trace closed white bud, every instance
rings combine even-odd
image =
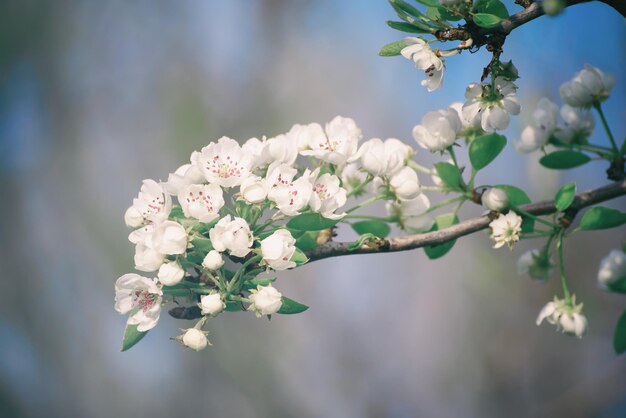
[[[224,264],[224,260],[220,253],[215,250],[211,250],[205,257],[202,262],[202,266],[211,271],[219,270]]]
[[[187,347],[192,349],[196,351],[200,351],[207,347],[207,345],[210,345],[205,332],[194,328],[191,328],[186,330],[182,337],[182,343]]]
[[[595,103],[599,103],[608,98],[609,94],[615,83],[615,79],[611,74],[606,74],[599,69],[590,65],[586,64],[583,69],[579,72],[569,81],[561,85],[559,92],[564,102],[573,107],[589,107]]]
[[[416,198],[421,192],[420,186],[417,174],[414,170],[408,167],[404,167],[389,179],[389,184],[392,191],[399,200],[410,200]]]
[[[519,275],[527,275],[534,279],[545,281],[549,279],[549,278],[554,266],[549,257],[548,252],[537,249],[533,249],[526,252],[518,259],[517,268]]]
[[[203,315],[209,315],[214,316],[218,314],[224,310],[226,306],[222,298],[221,294],[217,293],[206,295],[201,296],[199,306]]]
[[[157,275],[160,282],[164,285],[168,286],[172,286],[180,282],[183,278],[185,273],[183,269],[178,262],[174,261],[162,264],[159,269]]]
[[[507,193],[504,190],[496,188],[491,188],[483,192],[481,199],[482,205],[487,209],[500,212],[509,207],[509,201]]]
[[[249,299],[251,303],[248,307],[248,310],[255,311],[257,317],[264,315],[270,315],[279,311],[282,305],[282,294],[271,285],[265,286],[258,285],[256,289],[251,290],[251,293]]]
[[[612,250],[607,257],[606,257],[601,261],[598,273],[598,282],[601,288],[612,290],[613,289],[622,291],[626,290],[626,253],[620,250]]]

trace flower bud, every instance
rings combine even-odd
[[[211,250],[205,257],[202,263],[202,266],[211,271],[217,270],[223,266],[224,262],[223,258],[219,252],[215,250]]]
[[[265,286],[258,285],[256,289],[251,290],[251,294],[248,299],[252,302],[247,309],[256,311],[256,316],[259,317],[263,315],[270,315],[279,311],[282,305],[282,294],[271,285]]]
[[[500,212],[508,208],[509,202],[508,195],[504,190],[496,188],[490,188],[483,193],[481,199],[483,207],[487,209],[495,211]]]
[[[554,266],[550,259],[548,254],[546,251],[542,251],[538,249],[533,249],[523,254],[519,259],[517,264],[518,274],[523,275],[527,274],[534,279],[545,281],[548,280],[552,271]]]
[[[134,206],[130,206],[127,210],[124,215],[125,224],[129,227],[133,228],[137,228],[143,225],[144,218],[137,208]]]
[[[626,291],[626,253],[620,250],[613,250],[601,261],[598,273],[598,280],[600,287],[609,290],[624,292]]]
[[[173,255],[176,254],[183,254],[187,247],[187,233],[182,225],[176,222],[167,220],[156,226],[154,233],[152,238],[155,250],[161,253]]]
[[[206,336],[206,333],[200,330],[193,328],[191,328],[186,330],[185,334],[182,337],[182,341],[185,346],[199,352],[200,351],[207,347],[206,346],[210,344]]]
[[[172,286],[180,282],[184,276],[184,270],[177,261],[173,261],[162,264],[159,269],[157,275],[160,282],[164,285],[168,286]]]
[[[214,316],[218,314],[224,310],[226,306],[222,299],[221,294],[217,293],[206,295],[201,296],[200,302],[198,305],[201,309],[203,315],[209,315]]]
[[[420,194],[420,186],[417,174],[414,170],[408,167],[404,167],[392,177],[389,179],[389,184],[396,197],[401,200],[408,200],[413,199]]]
[[[240,187],[240,192],[243,199],[247,202],[253,204],[261,203],[266,199],[267,195],[267,185],[260,177],[252,176],[243,181]]]
[[[281,229],[276,231],[271,235],[261,241],[261,254],[265,262],[274,270],[284,270],[295,267],[296,263],[290,260],[296,250],[295,243],[296,241],[288,230],[285,229]]]

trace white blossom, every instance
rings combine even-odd
[[[353,119],[338,116],[325,125],[325,136],[320,136],[319,133],[305,136],[309,142],[302,145],[300,154],[304,155],[310,155],[329,163],[336,165],[342,165],[353,161],[358,158],[358,143],[361,137],[361,131]]]
[[[162,252],[155,249],[153,241],[153,237],[155,226],[151,224],[135,230],[129,234],[129,240],[135,245],[135,257],[134,255],[135,268],[140,271],[149,272],[157,271],[164,261],[166,255]]]
[[[421,194],[410,200],[402,200],[398,202],[387,202],[386,208],[389,215],[398,217],[398,221],[400,228],[406,231],[414,233],[424,232],[431,229],[434,221],[428,214],[427,211],[430,207],[430,202],[428,198],[425,194]]]
[[[208,223],[219,217],[219,210],[224,206],[223,192],[221,187],[215,184],[190,184],[179,189],[178,200],[185,216],[189,218],[194,218],[204,223]]]
[[[267,198],[268,189],[267,182],[263,179],[257,176],[250,176],[243,181],[240,187],[240,193],[242,198],[247,202],[251,204],[257,204],[262,202]]]
[[[347,202],[347,193],[345,189],[340,186],[340,181],[337,176],[326,173],[319,177],[314,183],[310,200],[309,205],[312,211],[318,212],[324,217],[330,219],[341,219],[346,213],[338,214],[334,213]]]
[[[199,330],[195,328],[191,328],[186,330],[181,339],[183,344],[187,347],[196,351],[200,351],[204,349],[209,345],[211,345],[207,338],[207,332]]]
[[[317,123],[310,123],[312,124],[305,125],[295,124],[286,135],[287,136],[296,143],[299,151],[314,149],[311,144],[321,144],[328,140],[321,125]]]
[[[198,305],[201,309],[201,314],[206,315],[215,316],[220,313],[226,308],[226,304],[224,302],[220,293],[213,293],[206,295],[202,295],[200,299],[200,303]]]
[[[425,40],[415,37],[408,37],[403,40],[408,45],[400,51],[402,56],[415,62],[415,67],[425,72],[426,78],[420,84],[425,87],[430,93],[442,85],[444,70],[445,67],[443,61],[438,57]]]
[[[214,271],[220,269],[224,264],[224,260],[222,256],[219,252],[215,250],[210,250],[207,254],[203,260],[202,265],[204,267],[210,271]]]
[[[143,183],[137,198],[133,199],[133,205],[126,210],[124,217],[126,225],[133,228],[137,228],[152,223],[158,223],[168,218],[171,208],[171,198],[165,191],[162,185],[151,179],[145,179]]]
[[[500,212],[509,207],[509,199],[507,194],[504,190],[493,187],[494,188],[490,188],[483,192],[481,199],[482,205],[487,209]]]
[[[347,191],[349,193],[353,193],[354,190],[359,187],[366,181],[367,175],[364,171],[360,170],[360,163],[354,162],[344,166],[340,174],[342,185]],[[353,195],[358,197],[358,194]]]
[[[171,255],[182,254],[186,251],[188,238],[187,233],[183,226],[174,221],[167,220],[155,226],[152,236],[152,245],[155,250],[161,253]]]
[[[364,142],[360,149],[359,153],[363,170],[374,176],[389,176],[394,174],[402,168],[407,160],[414,154],[412,148],[395,138],[390,138],[384,141],[379,138],[374,138]]]
[[[598,282],[600,286],[605,289],[608,289],[614,285],[626,283],[626,253],[620,250],[612,250],[600,263],[598,274]]]
[[[421,147],[427,149],[432,152],[444,150],[455,142],[458,134],[461,130],[463,126],[457,112],[453,109],[446,109],[426,113],[422,119],[421,124],[415,126],[412,133],[415,140]]]
[[[185,186],[192,184],[200,184],[205,182],[206,180],[197,163],[200,152],[194,151],[191,156],[191,163],[180,166],[174,173],[169,173],[168,180],[164,185],[165,190],[172,195],[178,195],[180,189]]]
[[[469,120],[464,117],[463,112],[463,107],[464,103],[462,102],[454,102],[449,105],[449,109],[454,110],[457,114],[461,123],[462,129],[463,130],[474,128],[473,122]]]
[[[416,198],[421,192],[420,185],[416,171],[408,167],[404,167],[393,176],[390,178],[389,183],[391,191],[396,195],[397,199],[402,200],[410,200]]]
[[[615,79],[611,74],[606,74],[599,69],[590,65],[586,64],[580,72],[576,73],[571,80],[561,85],[559,91],[562,99],[569,105],[575,107],[589,107],[595,103],[599,103],[608,98],[609,94],[615,83]]]
[[[520,106],[515,94],[517,87],[510,81],[506,80],[501,77],[496,77],[494,84],[495,90],[490,83],[471,83],[467,88],[465,94],[466,100],[462,110],[463,117],[472,123],[475,127],[480,127],[486,132],[493,132],[497,130],[503,130],[507,128],[510,120],[509,115],[517,115],[520,111]]]
[[[205,177],[208,182],[214,184],[224,187],[232,187],[240,185],[244,179],[250,175],[252,164],[252,156],[244,152],[238,143],[234,140],[227,137],[221,137],[217,143],[212,143],[202,149],[197,162]]]
[[[170,286],[176,285],[178,283],[183,279],[185,273],[183,268],[181,267],[179,263],[175,261],[173,261],[162,264],[159,268],[157,276],[159,280],[163,285]]]
[[[557,105],[544,97],[538,101],[537,106],[532,115],[530,124],[523,129],[521,135],[520,139],[515,145],[518,152],[529,153],[539,149],[547,143],[550,137],[555,131],[557,123],[558,112],[559,110]]]
[[[564,122],[564,125],[558,127],[554,134],[560,140],[567,143],[585,143],[594,130],[595,125],[595,121],[589,109],[578,108],[567,105],[561,106],[560,114]]]
[[[284,270],[295,267],[296,263],[290,260],[296,250],[295,243],[296,241],[288,230],[284,229],[280,229],[261,241],[261,254],[265,262],[274,270]]]
[[[313,192],[313,179],[317,174],[317,169],[313,174],[307,169],[302,176],[294,180],[297,170],[287,165],[282,164],[268,169],[268,174],[265,180],[268,188],[268,199],[276,204],[276,207],[284,214],[290,216],[295,216],[301,210],[307,206]]]
[[[538,249],[534,249],[526,252],[518,259],[517,266],[518,275],[527,275],[534,279],[545,281],[548,280],[553,270],[554,266],[546,252]]]
[[[126,324],[131,325],[137,325],[138,332],[145,332],[155,327],[159,320],[162,300],[162,292],[157,285],[155,280],[144,277],[134,273],[130,273],[122,276],[116,281],[115,310],[121,314],[131,313]]]
[[[251,251],[251,247],[253,243],[253,237],[248,224],[243,218],[235,217],[231,219],[231,215],[225,215],[209,232],[209,236],[215,250],[219,252],[229,251],[233,255],[239,257],[244,257]]]
[[[582,338],[588,332],[588,322],[582,311],[583,304],[575,305],[575,297],[572,298],[572,302],[568,303],[564,300],[560,300],[555,297],[553,301],[546,304],[539,313],[536,323],[538,326],[542,323],[544,319],[551,324],[556,325],[557,330],[565,334],[572,335]]]
[[[299,150],[297,139],[287,134],[282,134],[267,140],[263,152],[266,157],[264,159],[271,164],[274,163],[293,165],[297,158]]]
[[[489,224],[491,231],[491,237],[495,242],[494,248],[499,248],[506,244],[512,249],[513,244],[520,240],[522,218],[514,212],[511,211],[506,214],[499,214],[498,217]]]
[[[265,137],[261,140],[255,137],[254,137],[247,140],[241,147],[244,154],[250,157],[250,171],[253,171],[258,168],[263,167],[269,164],[270,155],[265,151],[267,144]]]
[[[256,289],[249,290],[251,293],[248,298],[251,303],[247,309],[256,312],[256,316],[260,317],[263,315],[270,315],[279,311],[282,305],[282,294],[271,285],[265,286],[258,285]]]

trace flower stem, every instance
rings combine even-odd
[[[463,201],[467,198],[463,195],[453,198],[449,199],[432,206],[425,213],[429,213],[446,206],[459,201]]]
[[[409,160],[407,163],[408,166],[418,171],[431,175],[433,174],[433,171],[419,164],[412,160]]]
[[[556,225],[552,223],[544,220],[537,216],[531,214],[523,210],[516,206],[512,206],[509,208],[519,215],[522,215],[550,227],[550,228],[554,228],[555,226]]]
[[[567,304],[570,305],[571,303],[571,296],[567,284],[565,273],[563,251],[563,236],[564,230],[560,230],[558,238],[557,247],[559,255],[559,266],[560,270],[561,282],[563,290],[564,298]]]
[[[363,201],[352,208],[346,211],[346,213],[350,213],[353,212],[358,209],[367,205],[374,203],[379,200],[383,198],[385,196],[379,195],[378,196],[374,196],[368,199]]]
[[[599,115],[605,130],[608,136],[612,146],[613,152],[615,157],[620,157],[620,152],[618,148],[612,133],[609,127],[600,103],[596,102],[593,106],[595,108]]]

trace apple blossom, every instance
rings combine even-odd
[[[263,151],[265,156],[265,160],[270,163],[277,163],[291,165],[295,163],[299,151],[298,146],[298,140],[285,134],[282,134],[267,140]]]
[[[427,212],[430,207],[430,201],[427,196],[423,194],[419,194],[418,196],[410,200],[402,200],[398,202],[387,202],[386,208],[389,215],[394,216],[398,218],[398,223],[401,229],[414,233],[424,232],[431,229],[434,221]]]
[[[615,83],[615,79],[611,74],[606,74],[599,69],[590,65],[586,64],[580,72],[576,73],[571,80],[561,85],[559,91],[564,102],[573,107],[589,107],[596,103],[600,103],[608,98],[611,90]]]
[[[178,200],[185,216],[189,218],[194,218],[204,223],[209,223],[219,216],[219,211],[224,205],[223,192],[221,187],[215,184],[206,184],[204,185],[194,184],[181,187],[178,193]]]
[[[162,185],[151,179],[145,179],[143,183],[137,198],[133,199],[133,205],[127,209],[124,216],[126,225],[130,227],[135,228],[151,223],[157,223],[167,219],[171,210],[171,198],[165,191]]]
[[[197,163],[198,158],[201,154],[197,151],[193,151],[190,159],[191,163],[180,166],[174,173],[169,173],[168,180],[164,185],[165,190],[172,195],[177,195],[180,189],[185,186],[191,184],[200,184],[206,182],[205,178]]]
[[[153,328],[158,322],[160,315],[162,296],[162,292],[157,285],[155,280],[144,277],[134,273],[130,273],[122,276],[116,281],[115,288],[116,292],[115,299],[115,310],[121,314],[131,313],[126,324],[131,325],[137,325],[138,332],[144,332]]]
[[[310,155],[329,163],[337,165],[342,165],[353,161],[358,158],[358,143],[361,137],[361,131],[353,119],[337,116],[326,125],[325,130],[325,136],[313,135],[307,135],[308,142],[304,145],[305,149],[301,150],[302,155]]]
[[[548,303],[543,307],[538,316],[536,322],[538,326],[542,323],[544,319],[551,324],[556,325],[557,330],[565,334],[572,335],[582,338],[588,332],[588,323],[586,318],[582,313],[583,304],[575,305],[575,297],[572,297],[572,301],[560,300],[555,297],[553,301]]]
[[[534,279],[545,281],[548,280],[553,270],[554,266],[549,257],[549,254],[544,250],[534,249],[526,252],[518,259],[517,266],[518,275],[527,275]]]
[[[341,219],[346,214],[336,214],[335,211],[346,203],[347,197],[347,193],[345,189],[340,186],[340,181],[337,176],[326,173],[319,177],[314,183],[310,200],[309,205],[313,212],[319,212],[323,217],[331,219]]]
[[[506,244],[512,249],[513,244],[520,240],[522,218],[514,212],[512,210],[506,214],[499,214],[497,218],[488,225],[491,229],[491,237],[495,242],[494,248],[499,248]]]
[[[425,40],[415,37],[408,37],[403,40],[407,46],[401,50],[402,56],[415,62],[416,68],[425,71],[426,79],[421,82],[422,86],[426,87],[430,93],[442,85],[443,75],[445,67],[443,62],[431,48]]]
[[[261,140],[255,137],[250,138],[241,145],[241,148],[244,154],[250,157],[250,171],[258,171],[257,169],[265,167],[269,162],[269,156],[265,149],[267,145],[265,137]]]
[[[251,204],[257,204],[262,202],[267,198],[268,189],[267,182],[261,178],[257,176],[250,176],[243,181],[240,187],[240,193],[242,198],[247,202]]]
[[[364,182],[365,182],[367,178],[367,174],[363,171],[360,170],[360,164],[354,162],[344,166],[340,174],[342,186],[346,189],[348,193],[354,193],[354,191],[359,189]],[[354,196],[357,197],[364,192],[362,191],[359,193],[355,193]]]
[[[413,129],[413,136],[416,142],[423,148],[427,149],[432,152],[444,150],[455,142],[458,134],[462,128],[462,124],[457,112],[453,109],[446,109],[427,113],[422,119],[420,125],[416,125]]]
[[[268,199],[276,204],[276,207],[283,213],[288,216],[295,216],[301,210],[307,206],[313,192],[312,178],[317,175],[317,169],[313,174],[307,169],[299,179],[294,180],[297,170],[287,165],[281,164],[267,170],[268,174],[265,180],[268,186]]]
[[[327,140],[326,135],[321,125],[317,123],[310,123],[312,124],[305,125],[295,124],[286,135],[293,141],[296,143],[299,151],[303,151],[312,148],[310,144],[322,143]]]
[[[135,230],[129,234],[129,241],[136,245],[134,260],[136,269],[141,271],[148,272],[157,271],[161,265],[165,260],[165,254],[155,249],[153,242],[153,234],[155,229],[155,225],[147,225],[142,228]]]
[[[479,126],[486,132],[493,132],[497,130],[503,130],[507,128],[510,120],[509,114],[516,115],[520,113],[520,106],[515,94],[517,88],[514,83],[501,77],[496,77],[492,87],[492,83],[472,83],[466,88],[465,96],[467,100],[463,106],[462,112],[464,118],[472,122],[473,126]]]
[[[264,315],[270,315],[279,311],[282,305],[282,294],[270,284],[267,286],[258,285],[256,289],[251,289],[250,294],[248,298],[251,303],[247,309],[251,311],[255,311],[258,318]]]
[[[236,140],[226,137],[221,137],[217,143],[212,143],[202,149],[197,162],[207,181],[223,187],[232,187],[240,185],[245,178],[250,175],[250,171],[252,166],[252,156],[244,152]]]
[[[583,144],[587,142],[587,138],[592,134],[595,126],[595,122],[592,114],[588,109],[572,107],[573,106],[565,105],[561,107],[560,114],[564,122],[564,125],[558,127],[554,134],[558,139],[566,143]]]
[[[229,251],[233,255],[239,257],[244,257],[251,251],[251,247],[253,243],[253,237],[248,224],[243,218],[235,217],[231,219],[231,215],[225,215],[209,232],[209,236],[215,250],[219,252]]]
[[[195,328],[191,328],[186,330],[181,339],[183,344],[187,347],[196,351],[200,351],[204,349],[209,345],[211,345],[207,338],[207,332],[199,330]]]
[[[551,135],[555,132],[558,114],[558,106],[545,97],[539,100],[531,118],[531,123],[522,130],[520,140],[515,145],[517,152],[527,153],[532,152],[541,148],[547,143]]]
[[[213,293],[201,296],[199,306],[203,315],[215,316],[220,313],[226,308],[226,304],[224,302],[220,293]]]
[[[288,230],[284,229],[280,229],[261,241],[261,245],[260,249],[263,259],[272,269],[280,271],[295,267],[296,263],[290,260],[296,250],[295,243],[296,241]]]
[[[174,221],[167,220],[155,226],[152,236],[152,245],[155,250],[161,253],[171,255],[182,254],[186,251],[188,238],[187,233],[184,227],[178,223]]]
[[[210,250],[204,258],[202,264],[203,267],[210,271],[214,271],[220,269],[224,264],[224,260],[222,256],[219,252],[215,250]]]
[[[183,279],[185,273],[183,269],[177,261],[173,261],[162,264],[159,268],[157,276],[159,280],[163,285],[170,286],[176,285],[178,283]]]
[[[495,188],[490,188],[483,192],[481,199],[482,205],[487,209],[500,212],[508,208],[509,204],[509,199],[507,194],[503,189]]]
[[[391,191],[395,194],[397,199],[402,200],[409,200],[418,196],[421,192],[420,186],[417,174],[414,170],[409,167],[404,167],[393,176],[390,178],[389,183]]]
[[[374,138],[364,142],[359,151],[363,170],[374,176],[388,176],[392,175],[398,171],[405,165],[405,161],[413,155],[413,151],[409,146],[394,138],[390,138],[383,142],[380,138]]]
[[[612,250],[600,263],[598,274],[598,282],[600,286],[605,289],[610,289],[616,286],[623,287],[626,283],[626,253],[620,250]]]

